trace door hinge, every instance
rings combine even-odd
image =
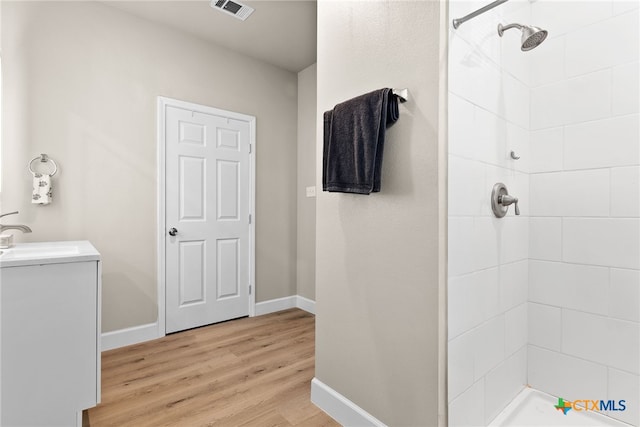
[[[251,296],[252,292],[252,285],[249,285],[249,293]]]
[[[253,152],[252,151],[252,144],[249,144],[249,153]]]
[[[253,215],[249,214],[249,224],[253,223],[252,222],[252,216]]]

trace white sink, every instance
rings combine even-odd
[[[34,248],[28,247],[17,247],[5,250],[6,255],[16,259],[27,258],[44,258],[57,256],[72,255],[80,253],[78,247],[70,246],[54,246],[48,247],[38,247]]]
[[[0,268],[5,267],[12,267],[30,265],[50,264],[64,262],[90,261],[99,259],[99,254],[95,248],[87,241],[63,241],[57,242],[20,243],[11,248],[0,251]]]

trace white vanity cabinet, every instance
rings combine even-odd
[[[82,410],[95,406],[100,400],[100,364],[101,272],[100,255],[89,242],[55,242],[49,243],[21,244],[0,254],[1,344],[1,408],[2,426],[68,426],[81,425]]]

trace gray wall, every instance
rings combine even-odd
[[[304,297],[315,301],[315,233],[316,221],[315,217],[316,201],[315,197],[306,197],[306,187],[315,186],[316,172],[316,102],[317,65],[315,64],[298,73],[298,119],[297,182],[297,294]]]
[[[97,2],[3,2],[2,31],[3,79],[3,108],[2,211],[21,210],[16,221],[32,226],[33,234],[15,237],[22,241],[89,239],[103,255],[103,331],[109,331],[156,321],[157,316],[156,271],[156,97],[160,95],[257,116],[256,299],[260,301],[296,294],[296,201],[297,75],[209,44],[186,35],[127,14]],[[60,172],[55,176],[55,201],[47,207],[30,205],[30,176],[26,168],[27,162],[40,153],[47,153],[59,163]]]
[[[400,120],[387,132],[382,175],[382,192],[367,196],[320,192],[317,199],[316,324],[316,377],[386,424],[392,426],[435,426],[439,421],[438,390],[442,388],[442,340],[441,321],[443,277],[441,269],[444,262],[441,231],[443,182],[439,178],[439,146],[440,72],[440,4],[436,2],[391,1],[369,2],[318,2],[318,117],[337,103],[381,87],[408,87],[412,100],[400,107]],[[322,143],[322,122],[318,122],[317,183],[321,183]]]

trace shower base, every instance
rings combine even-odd
[[[565,415],[554,407],[558,402],[558,398],[540,391],[526,387],[493,421],[488,427],[522,427],[527,426],[550,427],[556,426],[597,427],[611,426],[616,427],[629,427],[630,425],[596,412],[584,411],[579,412],[571,410]]]

